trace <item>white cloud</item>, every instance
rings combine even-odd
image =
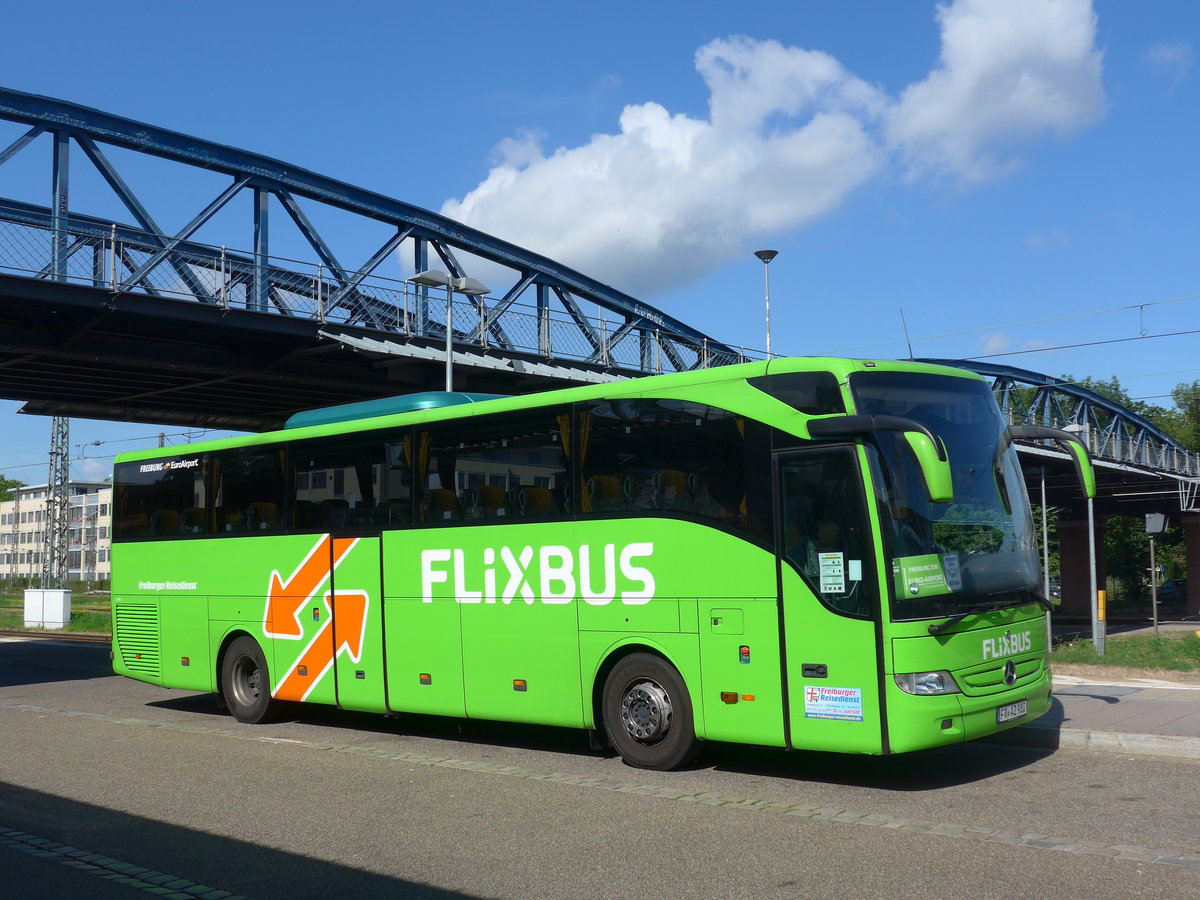
[[[586,145],[543,152],[543,134],[530,130],[497,146],[494,167],[474,190],[443,205],[442,213],[562,262],[634,294],[649,295],[686,285],[745,251],[751,243],[795,229],[835,209],[854,190],[886,169],[893,153],[910,176],[936,175],[969,182],[1002,174],[1015,164],[1018,149],[1046,134],[1066,134],[1095,120],[1103,111],[1099,51],[1094,49],[1095,19],[1087,0],[959,0],[937,9],[944,39],[940,67],[896,99],[853,75],[829,54],[741,36],[715,40],[698,49],[694,62],[710,93],[707,119],[674,113],[654,101],[625,107],[616,133],[594,135]]]
[[[1059,229],[1053,229],[1047,232],[1041,232],[1033,234],[1027,237],[1025,242],[1028,247],[1035,250],[1048,250],[1054,248],[1062,248],[1070,245],[1070,235]]]
[[[1174,84],[1180,83],[1187,78],[1194,63],[1195,53],[1190,43],[1156,43],[1144,54],[1144,60],[1152,69],[1168,78]]]
[[[75,470],[74,477],[84,481],[100,482],[112,474],[111,464],[93,458],[85,458],[76,461],[74,465]]]
[[[979,346],[980,354],[984,356],[997,355],[1005,352],[1012,348],[1016,343],[1013,339],[1002,333],[995,333],[984,336]]]
[[[1094,47],[1096,19],[1088,0],[961,0],[937,9],[942,31],[941,65],[923,81],[908,87],[888,116],[888,141],[900,150],[910,175],[946,174],[964,181],[977,181],[1005,174],[1019,163],[1015,150],[1046,133],[1066,135],[1095,122],[1104,112],[1105,100],[1100,80],[1102,53]]]

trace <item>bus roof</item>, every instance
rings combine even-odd
[[[890,371],[921,372],[977,380],[983,377],[963,369],[910,361],[807,357],[788,357],[723,366],[512,396],[450,392],[426,392],[328,407],[294,414],[280,431],[258,433],[186,445],[129,451],[116,456],[115,464],[244,446],[250,446],[443,420],[494,412],[511,411],[591,400],[658,396],[693,400],[692,389],[740,381],[769,374],[827,371],[843,382],[859,371]],[[778,404],[777,413],[803,416],[763,393],[761,399],[767,408]]]

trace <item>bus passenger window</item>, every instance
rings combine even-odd
[[[113,520],[113,536],[115,540],[146,539],[171,539],[201,536],[208,532],[207,512],[209,463],[206,455],[166,457],[151,460],[118,464],[115,473]]]
[[[370,531],[406,522],[411,501],[411,477],[405,477],[408,471],[402,433],[370,431],[333,437],[298,441],[290,446],[288,490],[291,507],[291,530],[296,531]]]
[[[623,400],[580,407],[580,462],[584,492],[581,513],[595,515],[674,516],[712,521],[766,540],[770,518],[770,499],[764,486],[770,477],[756,472],[747,444],[766,434],[761,425],[724,410],[692,402],[668,400]]]
[[[491,519],[559,519],[571,517],[572,493],[568,480],[567,445],[569,441],[570,416],[567,410],[557,409],[473,417],[463,420],[433,424],[424,431],[418,429],[413,441],[414,477],[422,492],[418,505],[420,524]]]
[[[280,528],[279,510],[283,508],[283,445],[267,446],[218,451],[212,455],[213,502],[216,509],[216,533],[224,535],[242,534]]]

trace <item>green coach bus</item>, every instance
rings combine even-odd
[[[115,671],[169,688],[216,692],[237,721],[264,722],[287,700],[331,704],[347,709],[475,718],[591,729],[633,766],[667,769],[685,764],[707,740],[875,755],[911,751],[988,735],[1046,713],[1051,702],[1047,616],[1030,508],[1012,437],[1070,437],[1046,428],[1007,429],[985,380],[962,371],[911,362],[781,359],[513,397],[434,392],[298,413],[278,432],[123,454],[116,460],[112,559]],[[1087,490],[1095,490],[1090,465],[1080,444],[1070,446]]]

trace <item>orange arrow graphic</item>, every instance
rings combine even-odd
[[[300,639],[304,633],[300,617],[302,610],[357,541],[357,539],[333,539],[327,534],[322,536],[284,584],[277,569],[272,572],[264,614],[264,632],[270,636],[291,639]],[[332,540],[332,560],[329,552]]]
[[[345,650],[355,663],[360,660],[365,637],[366,617],[369,604],[368,594],[358,591],[340,591],[325,595],[325,601],[332,613],[274,692],[277,700],[304,700],[332,666],[337,654]],[[326,634],[331,627],[335,630],[336,645]]]

